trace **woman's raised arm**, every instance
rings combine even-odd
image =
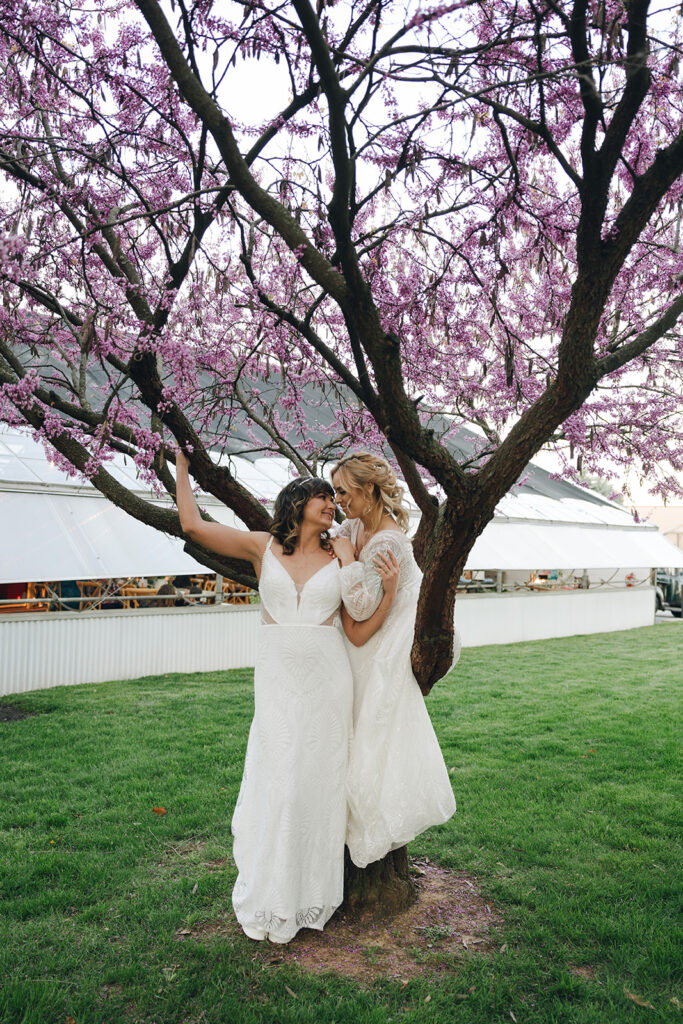
[[[262,556],[269,534],[264,532],[240,530],[217,523],[207,522],[202,518],[193,493],[189,478],[189,461],[182,451],[176,448],[176,501],[183,532],[192,540],[217,553],[228,557],[247,560],[256,566]]]

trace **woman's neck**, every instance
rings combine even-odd
[[[361,530],[364,544],[376,533],[387,528],[392,529],[396,526],[395,521],[391,516],[384,514],[377,525],[369,518],[367,519],[360,515]]]
[[[370,536],[375,532],[372,524],[371,520],[367,519],[360,515],[360,527],[362,535],[366,538]]]
[[[322,548],[320,531],[315,529],[314,527],[302,526],[295,549],[295,553],[297,552],[303,555],[313,554]]]

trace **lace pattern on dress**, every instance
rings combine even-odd
[[[282,917],[268,908],[254,911],[248,916],[254,920],[244,928],[248,936],[255,939],[262,939],[269,938],[275,942],[287,942],[291,940],[299,929],[305,927],[321,930],[335,911],[337,905],[327,905],[317,906],[306,906],[296,911],[292,918]],[[236,909],[241,908],[243,897],[247,889],[246,884],[238,882],[233,892],[233,901]]]
[[[394,554],[400,567],[399,586],[406,582],[411,570],[410,559],[405,558],[411,543],[405,534],[390,530],[383,530],[372,536],[359,554],[359,560],[340,569],[340,580],[343,603],[351,617],[357,621],[363,621],[369,618],[380,604],[383,594],[382,580],[375,568],[373,560],[378,554],[391,550]],[[357,533],[357,528],[348,535],[353,542]]]
[[[270,613],[263,603],[261,603],[261,624],[264,625],[281,625]],[[325,626],[338,626],[339,622],[339,613],[334,613],[318,625]],[[298,607],[302,590],[304,585],[299,584],[295,584],[297,591],[297,607]]]

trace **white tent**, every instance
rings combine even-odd
[[[91,485],[71,479],[48,460],[41,444],[25,433],[0,427],[0,583],[186,574],[208,571],[183,551],[183,542],[140,523],[102,497]],[[652,523],[635,523],[630,514],[612,502],[576,487],[571,489],[572,497],[551,497],[521,488],[501,500],[494,518],[477,541],[467,561],[466,569],[507,570],[621,568],[652,568],[658,566],[683,566],[683,552],[665,540]],[[291,476],[289,462],[275,457],[250,460],[236,456],[229,461],[235,476],[261,500],[269,504]],[[146,499],[161,502],[137,480],[135,466],[121,456],[106,465],[110,473]],[[213,498],[202,496],[201,503],[217,521],[239,526],[233,514]]]
[[[80,481],[75,482],[49,461],[41,444],[27,434],[5,428],[0,430],[0,583],[54,580],[118,578],[188,574],[210,571],[184,552],[182,540],[163,533],[136,520],[104,498],[93,486]],[[147,500],[169,505],[143,488],[130,461],[120,456],[107,464],[107,470],[122,483]],[[230,525],[239,525],[232,512],[210,497],[202,496],[202,505],[208,508],[215,519]],[[273,484],[264,476],[262,482],[272,492]],[[251,474],[250,485],[255,479],[254,468],[247,464]]]
[[[662,536],[652,523],[637,523],[626,510],[608,500],[596,501],[593,493],[586,492],[586,501],[580,497],[556,499],[540,495],[522,493],[506,495],[498,505],[495,516],[475,543],[467,562],[467,568],[514,570],[537,569],[543,567],[554,569],[639,569],[683,565],[681,553]],[[579,495],[581,488],[574,488]]]

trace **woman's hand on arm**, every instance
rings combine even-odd
[[[256,566],[261,557],[269,535],[264,532],[238,530],[218,523],[205,521],[201,515],[195,499],[189,477],[189,461],[186,455],[178,448],[175,453],[176,459],[176,502],[182,528],[187,537],[220,555],[250,561]]]
[[[381,628],[394,601],[398,587],[400,571],[400,565],[393,551],[389,550],[378,554],[373,560],[375,568],[382,581],[383,595],[378,607],[368,619],[361,621],[354,620],[342,605],[342,625],[349,640],[354,646],[361,647]]]
[[[352,542],[343,536],[336,536],[330,540],[334,551],[341,564],[342,570],[340,577],[343,603],[350,617],[359,622],[368,620],[378,608],[383,595],[382,580],[375,564],[356,560]]]
[[[394,602],[398,587],[400,572],[400,565],[395,554],[391,549],[387,550],[376,555],[373,560],[375,567],[381,578],[384,592],[384,597],[388,602],[386,609],[387,612]]]
[[[342,566],[352,564],[355,560],[353,545],[348,537],[342,536],[330,537],[330,544],[335,555]]]

